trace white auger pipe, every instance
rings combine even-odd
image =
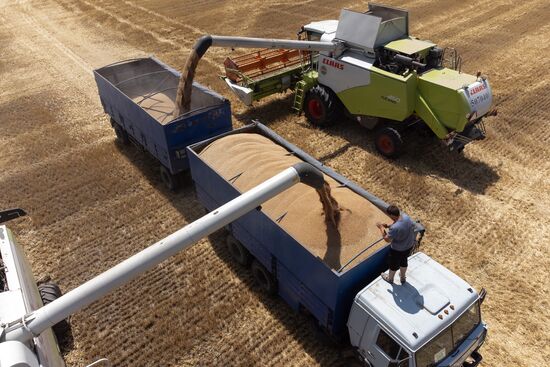
[[[324,179],[322,173],[307,163],[298,163],[246,192],[222,206],[129,258],[71,291],[45,306],[5,326],[5,340],[16,340],[24,342],[41,333],[48,328],[104,296],[116,288],[124,284],[180,251],[192,245],[201,239],[230,223],[299,182],[307,184],[317,189],[322,188]]]
[[[260,48],[283,49],[309,50],[314,51],[334,51],[338,48],[338,43],[323,41],[288,40],[284,39],[270,39],[246,37],[223,36],[211,35],[211,46],[214,47],[249,48]]]

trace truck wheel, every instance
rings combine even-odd
[[[119,142],[125,145],[128,145],[130,142],[127,132],[125,131],[123,127],[122,127],[116,123],[114,123],[113,126],[116,136]]]
[[[251,266],[251,270],[254,277],[259,286],[269,295],[275,295],[277,292],[277,287],[276,282],[271,273],[261,264],[257,260],[254,260]]]
[[[39,294],[40,294],[43,304],[46,305],[52,302],[63,295],[58,285],[54,283],[49,282],[47,283],[43,283],[38,285]],[[59,342],[60,341],[63,340],[67,335],[70,329],[70,325],[66,319],[59,322],[52,327],[54,333]]]
[[[179,177],[177,175],[173,175],[164,165],[160,165],[160,173],[161,179],[164,184],[168,189],[172,191],[176,191],[179,187],[180,183],[179,181]]]
[[[320,127],[326,127],[332,125],[339,114],[340,110],[340,102],[333,92],[320,85],[316,85],[307,92],[304,104],[304,111],[307,118],[311,124]]]
[[[251,260],[251,256],[248,250],[237,240],[232,235],[228,235],[226,239],[226,244],[229,252],[236,262],[246,267],[250,265]]]
[[[378,129],[375,136],[375,144],[377,151],[386,157],[391,158],[395,158],[401,154],[403,146],[403,141],[400,134],[396,129],[389,127],[383,127]]]

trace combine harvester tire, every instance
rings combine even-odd
[[[403,149],[403,141],[401,135],[396,128],[389,127],[382,127],[378,129],[375,135],[375,145],[378,152],[384,156],[390,158],[396,158],[402,153]]]
[[[339,102],[332,92],[320,85],[317,85],[310,89],[307,94],[304,103],[304,112],[309,122],[313,125],[320,127],[327,127],[333,125],[336,119],[340,114],[340,109]]]

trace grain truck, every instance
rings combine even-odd
[[[251,186],[255,177],[275,168],[282,162],[307,162],[324,174],[324,182],[330,182],[332,194],[340,203],[342,212],[338,233],[330,232],[329,224],[323,225],[323,208],[317,209],[311,203],[319,200],[314,190],[303,187],[295,187],[236,220],[226,227],[229,233],[227,240],[228,250],[236,262],[250,269],[259,286],[269,294],[277,294],[295,311],[310,315],[327,334],[337,340],[347,342],[365,365],[376,367],[476,366],[482,360],[479,350],[486,338],[487,328],[481,317],[480,307],[486,291],[478,292],[458,276],[425,254],[418,252],[410,257],[406,284],[389,284],[379,276],[387,269],[386,258],[389,251],[388,244],[375,237],[364,237],[362,233],[375,229],[374,219],[384,215],[387,203],[327,167],[261,124],[256,123],[189,146],[187,154],[191,173],[199,201],[210,211],[241,194],[241,188]],[[354,239],[369,239],[364,243],[346,243],[354,238],[347,233],[359,224],[359,233]],[[419,241],[424,232],[423,226],[417,222],[416,230]],[[335,244],[340,261],[334,262]],[[319,250],[319,241],[328,243]],[[372,208],[362,212],[361,206]]]
[[[180,184],[181,173],[188,170],[185,147],[190,144],[201,141],[232,129],[230,104],[228,100],[211,90],[197,83],[192,85],[193,97],[189,111],[183,114],[174,114],[176,90],[180,74],[175,70],[152,56],[121,61],[93,70],[101,103],[106,114],[110,115],[110,121],[119,142],[126,144],[132,143],[148,153],[158,161],[160,177],[167,188],[175,191]]]
[[[186,109],[186,94],[191,95],[190,85],[196,64],[209,47],[260,48],[253,53],[226,59],[224,79],[230,89],[247,105],[264,97],[290,89],[294,91],[293,109],[304,112],[309,122],[316,126],[323,127],[342,121],[342,116],[346,115],[369,129],[375,130],[375,146],[380,153],[388,157],[397,157],[403,149],[403,131],[412,126],[422,126],[439,138],[450,150],[461,151],[468,142],[485,138],[484,118],[497,113],[492,107],[492,91],[489,81],[480,73],[472,75],[461,72],[461,59],[453,48],[444,49],[429,41],[418,39],[409,35],[409,18],[408,11],[370,3],[366,13],[343,9],[338,20],[313,22],[305,25],[299,33],[299,40],[270,39],[218,36],[205,36],[198,41],[186,64],[177,98],[182,110]]]
[[[63,295],[58,294],[52,300],[50,292],[54,287],[41,290],[37,284],[23,250],[16,242],[10,230],[4,224],[0,226],[0,367],[55,367],[65,365],[61,356],[51,328],[64,322],[67,317],[145,272],[174,254],[190,246],[239,217],[256,208],[266,201],[300,182],[318,188],[322,186],[323,178],[318,171],[304,162],[288,168],[181,229]],[[0,222],[24,215],[24,211],[17,209],[0,212]],[[98,362],[103,363],[104,359],[89,365],[98,366]]]
[[[410,257],[407,284],[390,284],[382,280],[380,273],[386,269],[387,243],[362,236],[361,232],[373,227],[373,219],[384,218],[385,202],[314,159],[261,124],[257,123],[189,146],[186,155],[199,200],[211,212],[205,216],[71,291],[41,307],[43,300],[21,249],[6,226],[0,226],[0,248],[3,264],[1,272],[3,289],[0,293],[0,366],[56,366],[62,364],[51,327],[172,255],[217,229],[225,227],[229,233],[227,240],[228,251],[237,262],[250,268],[260,287],[270,294],[278,294],[293,310],[311,315],[322,330],[335,339],[348,343],[361,363],[372,367],[401,366],[476,366],[481,360],[479,349],[485,340],[487,328],[481,317],[480,307],[486,294],[483,290],[478,293],[472,286],[425,254],[418,252]],[[310,205],[305,213],[297,203],[319,202],[318,189],[323,188],[328,181],[333,195],[340,201],[342,214],[338,233],[325,228],[329,242],[338,244],[336,257],[333,248],[318,246],[319,222],[323,223],[323,212]],[[230,177],[233,167],[230,154],[249,153],[253,141],[235,144],[232,151],[215,159],[213,143],[242,135],[256,135],[277,148],[243,160],[245,167]],[[247,168],[255,165],[264,173],[278,169],[284,172],[241,194],[242,185],[251,186],[251,176]],[[354,243],[345,242],[351,238],[346,232],[356,213],[369,213],[373,218],[358,217],[361,225]],[[279,163],[290,158],[294,160],[290,169]],[[417,222],[416,230],[420,239],[425,229]],[[316,188],[308,191],[303,185],[293,185],[299,181]],[[18,216],[12,212],[0,218]],[[291,205],[301,210],[284,209]],[[303,240],[304,233],[313,237]],[[273,210],[283,210],[274,216]]]

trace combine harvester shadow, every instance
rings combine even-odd
[[[422,176],[435,176],[452,182],[460,188],[475,194],[484,194],[488,188],[495,184],[501,178],[496,169],[481,160],[474,160],[461,153],[447,151],[427,142],[428,138],[408,139],[406,146],[408,153],[390,161],[392,165],[399,167],[407,175],[411,173]],[[358,125],[342,123],[324,130],[333,136],[337,136],[348,141],[344,146],[319,158],[322,163],[330,165],[329,161],[343,154],[352,147],[357,147],[375,156],[379,156],[374,145],[374,134],[365,134],[365,129]],[[411,131],[406,134],[423,134],[419,131]]]

